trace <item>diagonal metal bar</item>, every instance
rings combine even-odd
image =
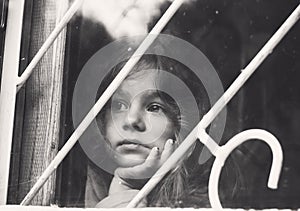
[[[78,10],[82,4],[84,0],[75,0],[75,1],[72,5],[58,24],[51,33],[47,39],[33,58],[29,65],[26,68],[20,77],[18,77],[17,84],[17,90],[21,90],[20,89],[25,83],[30,76],[36,66],[40,60],[47,51],[49,49],[60,33],[68,23],[70,20]]]
[[[185,0],[175,0],[169,7],[154,27],[135,52],[112,82],[86,116],[73,133],[66,143],[46,169],[23,200],[20,205],[28,205],[32,199],[36,194],[49,177],[56,169],[57,167],[72,148],[90,124],[100,111],[105,104],[110,98],[115,91],[126,77],[134,66],[139,60],[153,42],[161,32],[162,30],[180,7]]]
[[[207,127],[227,104],[249,78],[269,54],[270,54],[280,41],[298,20],[300,16],[300,3],[297,8],[293,12],[270,39],[235,80],[222,96],[203,118],[175,151],[162,166],[152,177],[128,205],[127,208],[136,207],[143,198],[147,196],[150,192],[161,180],[171,169],[175,167],[178,162],[184,155],[192,145],[196,142],[197,136],[198,131],[207,128]]]

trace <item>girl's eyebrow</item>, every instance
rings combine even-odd
[[[118,89],[114,94],[114,96],[125,97],[123,96],[128,97],[131,95],[125,90],[123,89]]]
[[[158,100],[163,101],[161,100],[161,96],[159,92],[160,91],[154,90],[147,90],[146,92],[142,94],[142,98],[143,100],[156,99],[160,99]]]
[[[164,102],[161,99],[161,94],[163,94],[164,93],[160,93],[158,90],[150,89],[146,91],[145,90],[142,94],[141,92],[141,98],[143,101],[150,100],[159,100],[160,102]],[[120,89],[115,92],[114,97],[121,97],[128,98],[132,97],[128,91],[123,89]]]

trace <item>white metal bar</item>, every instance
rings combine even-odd
[[[209,136],[205,130],[206,129],[201,128],[197,128],[200,130],[198,130],[198,134],[197,136],[200,142],[205,145],[214,156],[216,156],[217,153],[220,147],[212,138],[213,137]]]
[[[18,77],[17,86],[17,90],[19,90],[30,76],[33,70],[43,56],[51,46],[57,37],[67,24],[74,15],[77,12],[84,0],[75,0],[75,1],[72,5],[68,10],[56,27],[54,29],[47,39],[33,58],[29,65],[26,68],[20,77]]]
[[[282,165],[283,157],[282,149],[276,137],[270,133],[264,130],[258,129],[251,129],[242,132],[236,135],[227,142],[224,146],[220,147],[216,155],[216,158],[213,164],[209,180],[209,188],[208,192],[211,205],[214,210],[221,210],[222,206],[219,197],[218,187],[219,185],[219,179],[221,172],[223,166],[226,160],[232,151],[240,145],[249,140],[260,140],[266,143],[271,148],[272,154],[273,159],[270,174],[269,173],[268,187],[273,188],[271,189],[276,189],[278,183]]]
[[[277,31],[253,59],[225,92],[217,102],[201,120],[198,124],[182,143],[161,167],[146,184],[130,203],[128,204],[128,208],[136,207],[142,199],[150,193],[150,192],[158,183],[163,177],[168,172],[173,168],[184,155],[187,150],[196,140],[197,135],[197,131],[205,129],[214,119],[219,113],[227,104],[237,92],[244,84],[268,55],[272,52],[275,47],[284,36],[298,20],[300,16],[300,3],[298,6]]]
[[[24,4],[25,0],[10,0],[8,7],[8,14],[6,31],[5,38],[4,56],[3,63],[2,79],[1,83],[0,104],[0,164],[1,168],[0,175],[0,205],[6,204],[7,198],[7,193],[9,174],[10,161],[12,141],[14,118],[15,113],[16,91],[17,79],[19,67],[19,62],[22,28],[23,16]]]
[[[105,104],[110,98],[115,91],[126,77],[134,66],[140,59],[142,56],[157,37],[165,26],[173,16],[180,7],[185,0],[175,0],[170,6],[154,27],[149,34],[144,40],[115,78],[102,95],[83,120],[76,129],[66,143],[43,173],[27,195],[25,197],[21,203],[21,205],[27,205],[46,181],[51,174],[55,171],[57,167],[72,148],[84,132],[100,111]]]
[[[232,98],[254,72],[265,59],[268,55],[272,53],[274,49],[281,40],[291,28],[298,20],[300,15],[300,3],[298,6],[280,27],[276,32],[256,55],[241,73],[238,77],[226,91],[223,95],[203,118],[202,120],[204,128],[207,128],[208,126],[215,118],[225,106]]]

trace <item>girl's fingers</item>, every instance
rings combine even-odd
[[[170,139],[166,141],[164,148],[161,154],[161,156],[159,150],[157,147],[152,148],[152,149],[149,154],[145,160],[145,162],[139,165],[131,167],[123,168],[118,168],[115,173],[117,173],[121,178],[138,179],[145,179],[151,177],[155,172],[170,156],[174,151],[176,147],[175,142],[174,140]]]
[[[163,152],[162,152],[160,161],[161,163],[161,165],[167,160],[174,151],[176,147],[175,146],[175,141],[172,139],[168,139],[170,140],[166,141]]]
[[[115,172],[115,179],[121,183],[114,185],[115,188],[111,187],[109,191],[114,191],[113,189],[119,190],[121,186],[124,189],[128,188],[139,189],[145,184],[148,179],[154,175],[154,174],[173,152],[176,148],[175,143],[172,139],[170,139],[166,141],[166,142],[163,150],[161,154],[160,151],[158,147],[153,147],[149,154],[145,160],[142,164],[131,167],[123,168],[117,168]]]
[[[160,156],[159,148],[158,147],[154,147],[150,152],[145,161],[142,165],[145,165],[145,167],[150,168],[151,168],[157,165],[159,160]]]

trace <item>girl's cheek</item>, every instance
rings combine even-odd
[[[110,118],[111,120],[110,121],[112,125],[112,126],[117,127],[115,126],[119,127],[124,123],[126,116],[124,113],[111,113],[111,118]]]
[[[159,132],[161,136],[162,135],[168,136],[175,131],[174,125],[170,119],[165,116],[161,116],[161,117],[155,119],[152,123],[152,124],[156,130],[158,134]]]
[[[158,124],[159,125],[163,126],[164,125],[169,125],[171,122],[170,121],[165,115],[161,114],[156,114],[158,115],[153,115],[151,118],[153,122]]]

